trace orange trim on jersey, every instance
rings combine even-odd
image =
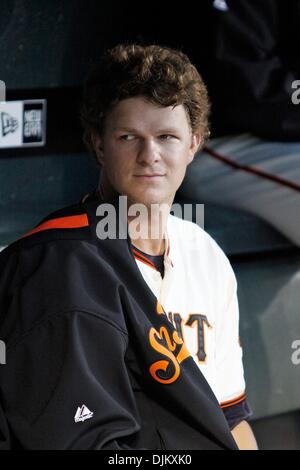
[[[154,264],[144,255],[138,251],[134,248],[132,248],[132,250],[134,254],[135,255],[139,256],[139,257],[148,262],[154,266]]]
[[[90,225],[88,219],[87,214],[80,214],[82,215],[69,216],[58,218],[48,220],[41,224],[37,227],[28,232],[20,237],[23,238],[33,234],[39,232],[50,229],[65,229],[65,228],[69,229],[80,228],[85,227]]]
[[[135,258],[142,262],[143,262],[157,271],[157,269],[155,265],[145,256],[144,256],[133,248],[132,247],[132,251],[133,253]]]
[[[157,271],[157,269],[154,264],[150,263],[150,261],[148,261],[141,257],[137,255],[134,255],[135,259],[136,259],[150,267]]]
[[[222,408],[226,408],[234,405],[237,404],[246,399],[246,395],[244,391],[243,394],[233,399],[223,402],[220,403],[220,407]]]

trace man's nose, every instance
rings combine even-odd
[[[161,158],[160,155],[159,146],[151,139],[145,139],[140,142],[140,145],[138,151],[137,161],[140,163],[144,163],[151,164],[156,161],[157,161]]]

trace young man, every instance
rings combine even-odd
[[[235,278],[227,258],[211,237],[195,224],[171,216],[170,211],[174,196],[196,151],[208,134],[207,118],[209,107],[205,86],[185,54],[157,46],[120,45],[107,52],[86,82],[82,110],[85,141],[95,154],[102,168],[100,189],[83,199],[82,203],[59,211],[47,217],[35,228],[5,250],[0,257],[0,336],[7,344],[7,364],[1,368],[1,393],[2,413],[0,419],[3,447],[81,449],[236,449],[256,447],[255,440],[246,420],[250,413],[246,402],[241,350],[238,339],[238,311]],[[107,220],[103,213],[112,209],[116,237],[104,238],[102,230]],[[118,196],[125,196],[128,207],[124,220]],[[137,207],[142,214],[138,225],[145,231],[137,230]]]

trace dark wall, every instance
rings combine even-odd
[[[66,1],[53,0],[49,1],[27,0],[1,0],[0,31],[1,78],[5,81],[9,89],[33,89],[49,87],[71,87],[80,85],[91,59],[96,58],[97,54],[115,35],[115,28],[114,24],[119,22],[119,8],[114,9],[109,2],[72,0]]]
[[[79,0],[41,0],[1,0],[0,29],[0,55],[1,59],[0,78],[6,82],[8,89],[32,89],[54,87],[79,87],[89,66],[104,48],[120,41],[131,41],[136,40],[160,43],[181,48],[188,53],[199,63],[206,54],[210,28],[207,19],[209,1],[202,0],[196,11],[195,2],[187,3],[179,9],[174,2],[133,2],[116,1],[106,2],[94,0],[87,1]]]

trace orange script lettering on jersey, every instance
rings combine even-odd
[[[171,336],[166,327],[160,327],[159,333],[155,328],[151,328],[149,334],[149,340],[153,349],[163,355],[166,359],[159,360],[152,364],[149,369],[151,376],[157,381],[163,384],[170,384],[176,381],[180,374],[180,364],[190,355],[183,341],[179,336],[177,331],[172,332]],[[166,376],[168,367],[172,367],[173,371],[172,375],[163,377],[163,372]]]

